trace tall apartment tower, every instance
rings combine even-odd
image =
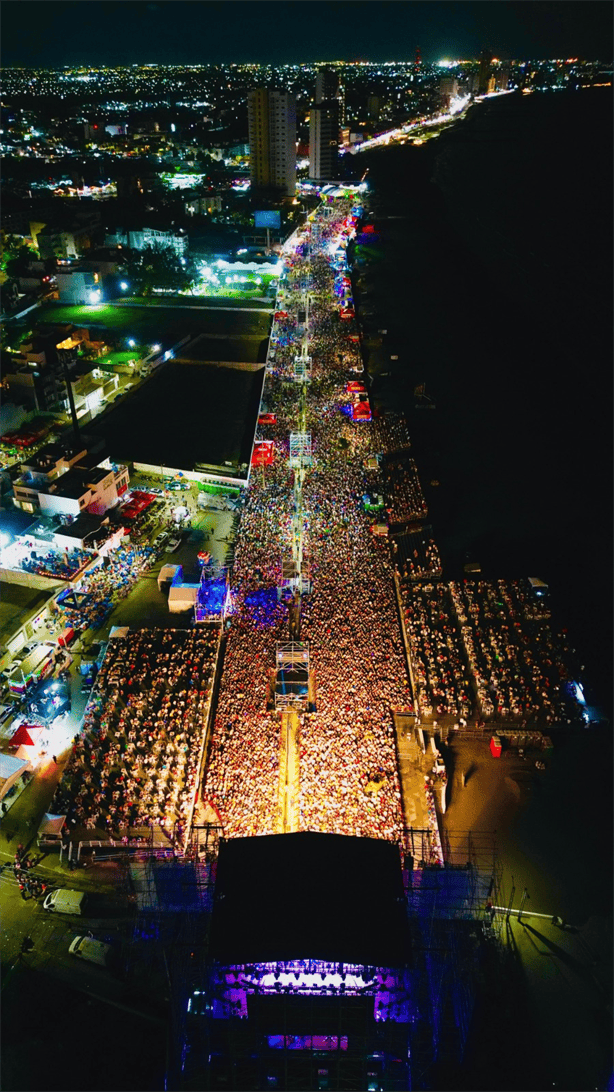
[[[491,65],[493,57],[491,50],[482,50],[480,55],[479,70],[479,78],[478,93],[481,95],[488,93],[488,87],[491,74]]]
[[[310,113],[309,177],[316,181],[329,181],[338,178],[338,153],[340,130],[342,122],[342,104],[344,107],[344,97],[339,85],[337,73],[330,68],[320,68],[316,77],[315,104]]]
[[[337,99],[339,92],[339,82],[337,74],[334,69],[326,68],[320,68],[317,73],[316,78],[316,89],[315,100],[316,104]]]
[[[323,102],[315,105],[310,114],[309,173],[309,177],[315,181],[330,181],[338,178],[338,153],[340,130],[340,117],[339,104],[336,100],[331,102]]]
[[[253,189],[275,189],[289,196],[294,196],[296,184],[296,106],[294,97],[284,92],[256,89],[248,92],[248,121],[250,152],[250,178]]]

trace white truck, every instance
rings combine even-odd
[[[58,889],[49,893],[44,900],[43,907],[45,911],[77,915],[83,915],[87,897],[86,892],[79,891],[71,889]]]
[[[83,960],[94,963],[100,966],[108,966],[112,951],[111,945],[88,936],[76,936],[71,943],[69,947],[69,953]]]

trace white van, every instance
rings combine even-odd
[[[82,959],[96,964],[100,966],[107,966],[112,950],[111,945],[87,936],[76,936],[73,940],[69,947],[70,954]]]
[[[55,912],[78,915],[83,915],[86,898],[86,893],[80,891],[68,889],[58,889],[49,893],[46,897],[43,903],[44,910],[51,912]]]

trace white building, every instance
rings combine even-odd
[[[185,256],[188,248],[188,239],[186,233],[181,230],[176,231],[172,229],[157,229],[144,227],[138,230],[120,231],[107,234],[105,238],[105,246],[124,246],[139,251],[149,248],[160,249],[172,248],[179,257]]]
[[[50,445],[48,457],[34,458],[31,464],[22,464],[22,476],[15,481],[13,488],[14,504],[25,512],[52,515],[57,514],[74,517],[85,511],[99,516],[118,504],[119,498],[127,488],[129,477],[127,467],[106,462],[96,466],[96,458],[88,457],[87,451],[61,453],[55,450],[59,445]],[[87,466],[88,461],[93,465]]]

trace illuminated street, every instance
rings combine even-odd
[[[602,515],[611,459],[604,440],[611,340],[610,169],[612,12],[603,5],[554,4],[520,18],[511,5],[363,5],[357,15],[333,0],[315,21],[305,5],[215,5],[181,0],[96,6],[77,42],[72,4],[33,2],[3,15],[0,487],[0,899],[2,914],[3,1086],[16,1092],[242,1092],[272,1088],[289,1092],[547,1092],[606,1091],[612,1084],[612,766],[608,531]]]

